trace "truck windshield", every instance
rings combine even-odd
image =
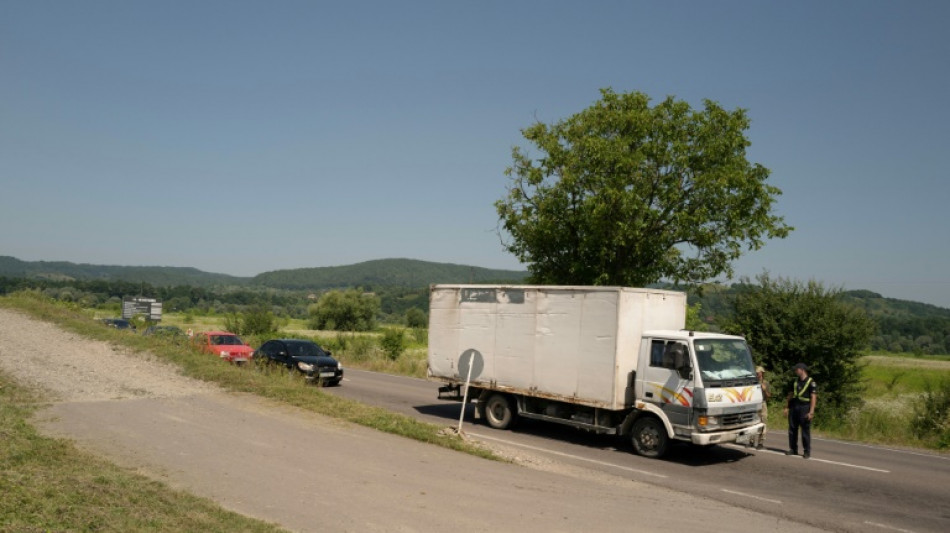
[[[734,339],[701,339],[694,342],[701,377],[706,386],[731,386],[745,384],[754,384],[756,379],[752,357],[744,340]]]

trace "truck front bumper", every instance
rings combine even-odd
[[[704,433],[694,432],[691,436],[691,440],[693,444],[704,446],[715,444],[728,443],[736,442],[741,444],[749,442],[752,437],[760,432],[764,424],[759,423],[754,425],[739,429],[710,432]]]

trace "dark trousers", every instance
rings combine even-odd
[[[809,454],[811,450],[810,439],[810,421],[807,416],[810,408],[810,404],[793,401],[789,411],[789,427],[788,432],[789,444],[789,448],[792,452],[797,454],[798,450],[798,435],[799,427],[801,430],[801,436],[804,453]]]

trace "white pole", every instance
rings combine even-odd
[[[471,351],[469,361],[469,365],[463,398],[461,411],[459,419],[458,430],[458,434],[461,435],[462,429],[462,425],[466,407],[472,370],[473,366],[473,362],[475,351],[473,350]]]

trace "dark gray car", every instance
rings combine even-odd
[[[101,323],[113,328],[123,330],[136,330],[135,325],[128,320],[119,318],[102,318],[104,319],[99,319]]]
[[[296,339],[276,339],[265,342],[254,353],[253,358],[258,364],[267,362],[279,364],[298,371],[304,374],[308,380],[314,380],[321,384],[329,386],[339,385],[343,377],[343,367],[331,354],[312,341]]]

